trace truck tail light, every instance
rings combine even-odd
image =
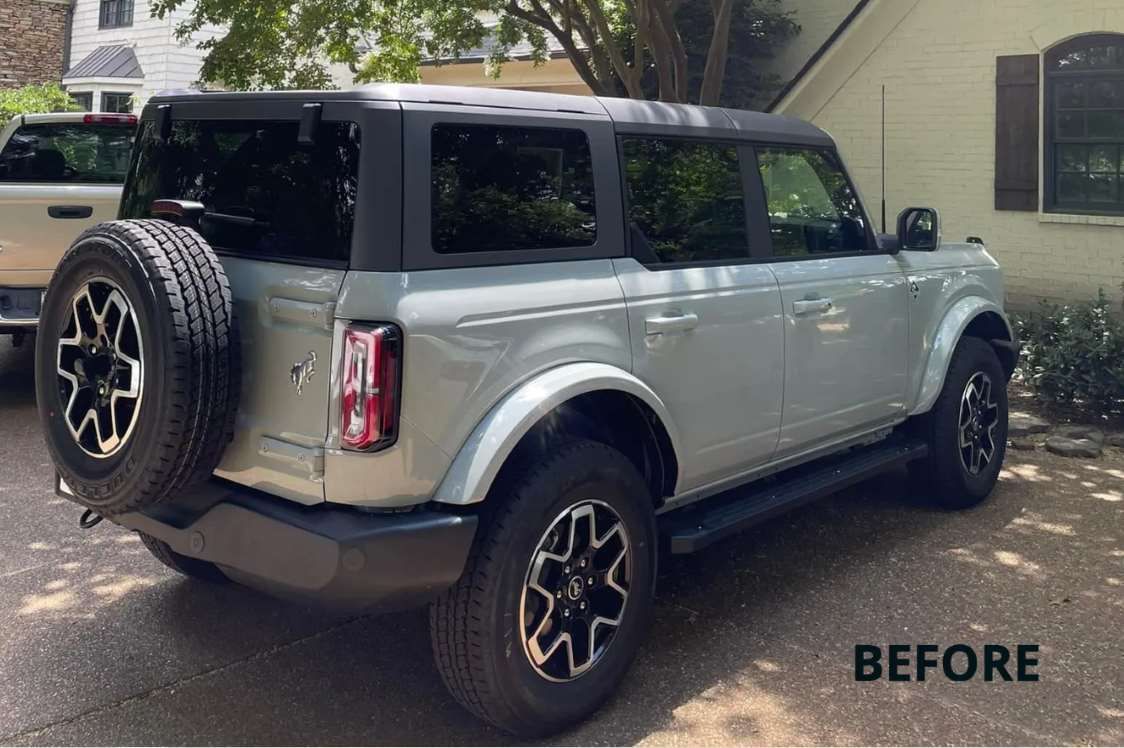
[[[137,116],[133,114],[107,113],[95,113],[93,114],[86,114],[83,119],[84,124],[106,124],[137,125]]]
[[[349,325],[344,332],[343,359],[342,363],[341,442],[346,449],[372,451],[390,446],[397,436],[401,362],[401,336],[397,328],[391,325]]]

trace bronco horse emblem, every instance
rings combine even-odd
[[[296,363],[291,367],[290,378],[291,382],[295,385],[298,396],[303,394],[303,387],[315,375],[315,365],[317,358],[315,352],[310,351],[306,359]]]

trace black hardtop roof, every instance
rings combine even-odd
[[[835,143],[825,131],[803,120],[767,113],[721,108],[626,99],[488,88],[413,84],[373,84],[346,90],[308,91],[223,92],[177,91],[162,92],[149,100],[146,110],[148,117],[155,105],[195,102],[242,104],[268,101],[339,102],[388,101],[561,112],[611,118],[618,132],[677,134],[725,139],[791,143],[830,147]]]

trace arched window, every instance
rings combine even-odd
[[[1050,50],[1045,57],[1046,87],[1046,208],[1053,211],[1124,215],[1124,34],[1099,34],[1077,37]]]

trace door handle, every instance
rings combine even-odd
[[[645,323],[646,335],[672,334],[690,331],[698,326],[698,316],[693,313],[681,314],[646,318]]]
[[[832,309],[833,303],[831,299],[823,298],[821,299],[810,299],[795,301],[793,303],[793,314],[799,316],[820,313],[826,313]]]
[[[92,206],[68,205],[57,205],[55,206],[49,206],[47,210],[49,217],[57,219],[82,219],[89,218],[93,212]]]

